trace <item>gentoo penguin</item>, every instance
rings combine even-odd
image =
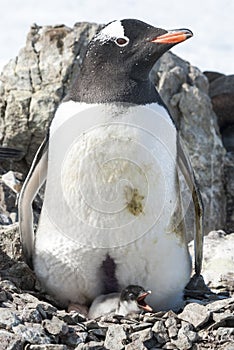
[[[88,317],[91,319],[97,318],[103,315],[113,312],[118,315],[125,316],[132,313],[139,313],[142,311],[146,311],[151,312],[154,310],[145,302],[145,298],[152,292],[150,291],[146,291],[143,287],[134,285],[129,285],[120,292],[122,293],[111,293],[107,295],[101,295],[94,299],[93,303],[91,305],[89,310]]]
[[[89,43],[82,67],[69,92],[57,110],[50,126],[48,135],[36,155],[21,192],[19,208],[21,240],[26,261],[32,267],[44,288],[65,306],[72,302],[88,307],[98,295],[121,291],[127,285],[143,285],[148,289],[158,292],[149,296],[149,303],[156,310],[178,309],[183,303],[183,289],[189,280],[191,272],[191,260],[188,251],[178,176],[178,170],[182,172],[192,193],[196,217],[196,232],[195,236],[196,258],[195,266],[196,274],[200,274],[202,254],[202,205],[192,169],[182,149],[175,126],[162,100],[149,78],[150,71],[161,55],[175,45],[191,37],[192,31],[185,29],[167,31],[134,19],[125,19],[111,22],[99,31]],[[43,205],[37,230],[34,236],[33,227],[32,200],[46,179],[46,185]]]

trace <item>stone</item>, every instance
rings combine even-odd
[[[102,342],[100,343],[92,341],[87,344],[80,344],[74,349],[77,350],[104,350],[105,348]]]
[[[186,350],[191,348],[193,344],[197,339],[198,337],[196,332],[192,331],[191,326],[191,324],[182,321],[182,324],[180,329],[179,330],[177,339],[174,339],[170,341],[180,350]]]
[[[52,339],[47,335],[46,334],[42,326],[43,325],[30,323],[25,322],[23,326],[23,324],[19,324],[13,327],[12,328],[13,332],[22,338],[23,340],[32,344],[50,344]]]
[[[119,350],[124,349],[125,344],[126,346],[127,337],[125,329],[126,326],[122,325],[110,325],[107,331],[106,338],[104,343],[104,347],[107,349],[114,350]]]
[[[224,172],[226,188],[226,210],[227,214],[226,225],[225,229],[228,233],[232,233],[233,232],[234,224],[234,180],[232,175],[234,171],[234,152],[228,151],[230,152],[227,152],[225,157]],[[233,132],[232,135],[231,140],[233,140]]]
[[[167,350],[172,349],[177,349],[176,345],[171,343],[172,342],[169,342],[165,344],[162,348],[163,349],[169,349]]]
[[[46,302],[44,302],[40,301],[36,307],[38,311],[39,311],[43,318],[49,318],[56,314],[57,308]]]
[[[6,131],[2,135],[2,143],[14,146],[18,145],[23,151],[29,166],[36,151],[45,134],[45,130],[48,124],[51,119],[58,104],[66,92],[68,87],[79,69],[82,58],[84,56],[88,42],[97,30],[98,25],[86,23],[81,23],[70,28],[63,25],[59,26],[51,26],[41,27],[36,25],[32,26],[27,38],[26,46],[20,52],[17,59],[11,60],[4,70],[1,77],[4,95],[0,99],[0,109],[3,113],[2,115],[1,132]],[[26,170],[22,162],[18,164],[19,168]],[[17,114],[19,122],[15,120]],[[26,150],[29,146],[30,150]]]
[[[178,327],[177,323],[178,323],[176,318],[172,316],[170,317],[168,317],[165,322],[165,326],[166,326],[168,332],[169,338],[175,338],[177,336],[178,332]]]
[[[84,343],[88,335],[88,333],[84,332],[78,332],[72,327],[68,327],[68,331],[63,335],[62,333],[59,338],[61,339],[62,343],[67,345],[69,347],[73,347],[73,348],[77,346],[81,343]]]
[[[220,231],[212,231],[204,238],[203,253],[203,261],[202,274],[204,278],[205,283],[214,291],[221,291],[223,287],[223,290],[229,290],[232,294],[234,291],[234,258],[233,254],[234,248],[234,233],[226,235],[224,231],[218,230]],[[194,251],[193,242],[191,242],[189,246],[191,256],[194,256]]]
[[[105,338],[107,332],[107,328],[95,328],[97,329],[92,329],[89,333],[90,335],[90,332],[94,335],[98,337],[99,338]]]
[[[7,298],[7,293],[4,291],[0,291],[0,302],[2,302],[7,301],[8,297]]]
[[[53,335],[60,335],[60,334],[64,335],[68,333],[68,326],[64,323],[66,322],[61,321],[58,317],[54,316],[53,316],[51,320],[44,320],[42,324],[45,330],[49,333]]]
[[[141,323],[132,324],[131,326],[131,330],[134,332],[140,331],[146,329],[144,328],[148,328],[152,327],[152,323],[140,322]]]
[[[169,340],[168,333],[163,321],[156,321],[153,327],[152,326],[152,330],[155,334],[156,340],[157,338],[158,343],[163,344],[167,343]]]
[[[210,317],[210,313],[206,308],[206,307],[199,304],[193,303],[186,305],[183,311],[178,316],[178,318],[182,319],[182,320],[190,322],[195,328],[199,328],[200,327],[208,321]]]
[[[154,334],[152,330],[148,328],[137,332],[132,333],[130,336],[130,338],[135,345],[136,347],[137,343],[140,348],[140,344],[141,344],[147,348],[150,348],[156,344],[157,342],[154,337]]]
[[[223,170],[225,151],[219,131],[217,117],[213,111],[211,102],[208,93],[209,85],[206,77],[200,72],[198,68],[194,67],[173,54],[168,52],[157,62],[152,72],[152,79],[156,83],[158,90],[170,111],[173,118],[179,130],[179,134],[183,142],[184,147],[189,156],[196,175],[204,203],[206,215],[205,216],[205,234],[215,227],[225,227],[226,211],[226,197],[223,184]],[[191,202],[191,196],[188,195],[187,201]],[[194,230],[191,225],[188,230]],[[207,154],[212,155],[207,158]],[[186,197],[186,192],[182,195]],[[189,238],[192,239],[191,232]]]
[[[58,310],[57,313],[57,317],[64,321],[65,322],[69,325],[77,325],[77,324],[85,321],[86,319],[85,317],[77,312],[72,312],[68,313],[64,310]],[[83,329],[86,329],[86,326],[84,325],[82,325]]]
[[[24,307],[21,313],[21,318],[23,322],[41,323],[42,319],[41,315],[38,310],[34,309],[30,309],[26,306],[27,307]]]
[[[0,327],[8,330],[12,329],[12,327],[19,325],[21,322],[22,324],[20,317],[19,319],[19,315],[17,315],[16,311],[14,312],[9,309],[5,308],[0,308]]]
[[[42,344],[44,345],[27,345],[25,348],[25,350],[67,350],[67,346],[65,345],[59,344],[61,345],[57,344],[45,344],[47,345]]]
[[[23,347],[23,343],[22,339],[18,336],[7,331],[2,329],[0,329],[0,349],[5,350],[21,350]]]

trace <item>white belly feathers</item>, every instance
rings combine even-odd
[[[89,302],[96,295],[101,294],[102,282],[99,270],[102,262],[107,254],[113,258],[116,264],[116,276],[120,285],[133,283],[143,285],[153,291],[149,299],[152,305],[156,307],[159,300],[165,308],[177,304],[182,294],[180,284],[184,285],[190,274],[190,262],[185,244],[183,230],[177,234],[171,231],[171,219],[179,203],[176,168],[176,131],[164,108],[158,105],[124,107],[109,105],[93,105],[79,104],[71,101],[61,104],[51,125],[47,182],[44,202],[36,239],[34,264],[40,279],[50,289],[62,300]],[[60,281],[61,264],[68,266],[66,288]],[[178,294],[173,302],[170,298],[173,289],[178,289]]]

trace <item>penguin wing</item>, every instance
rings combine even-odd
[[[202,266],[203,248],[203,205],[201,195],[197,183],[193,169],[190,162],[188,158],[185,154],[179,139],[177,136],[178,165],[186,181],[188,186],[191,191],[194,205],[195,213],[195,233],[194,238],[195,260],[195,274],[200,275],[201,270]]]
[[[37,193],[43,184],[46,178],[47,174],[48,147],[48,137],[44,139],[35,156],[28,174],[23,185],[22,189],[20,193],[18,205],[19,211],[19,229],[23,252],[26,261],[32,269],[32,256],[34,241],[33,218],[33,214],[32,203]]]

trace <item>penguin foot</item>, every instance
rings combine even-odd
[[[85,317],[89,316],[88,315],[88,307],[85,305],[78,304],[72,303],[68,305],[68,311],[67,309],[68,313],[69,313],[73,311],[77,312],[81,314]]]

